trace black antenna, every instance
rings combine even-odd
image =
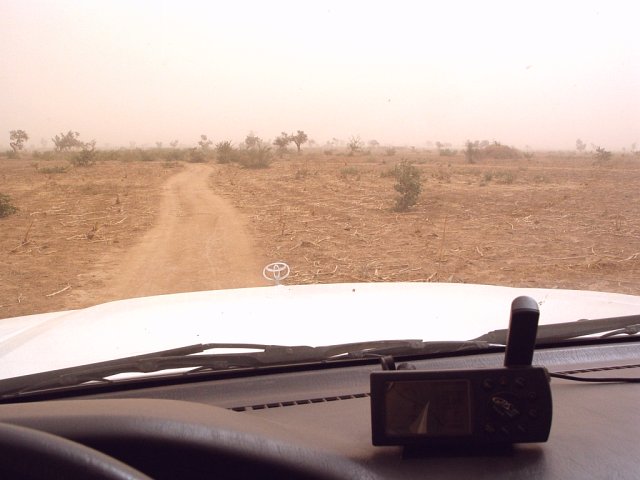
[[[504,363],[505,367],[531,366],[532,362],[536,339],[539,315],[539,310],[537,302],[533,298],[526,296],[520,296],[513,300],[511,307],[511,312]]]

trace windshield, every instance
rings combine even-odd
[[[60,348],[48,362],[52,369],[205,342],[320,345],[386,339],[469,340],[508,324],[508,300],[523,292],[466,288],[475,285],[530,288],[545,321],[560,304],[555,322],[639,314],[636,299],[605,295],[640,293],[640,213],[637,186],[640,182],[640,46],[635,2],[366,2],[207,2],[189,1],[79,2],[4,1],[0,5],[0,56],[4,59],[0,88],[0,353],[24,351],[1,376],[37,371],[47,365],[22,368],[19,363],[34,356],[27,343],[46,339]],[[285,286],[351,283],[348,289],[228,294],[234,288],[276,289],[263,267],[277,261],[289,265]],[[20,316],[73,310],[131,298],[140,299],[121,307],[114,303],[81,314],[14,320]],[[545,289],[605,292],[588,296],[552,298]],[[387,290],[358,290],[357,284],[394,284]],[[210,291],[188,297],[149,298],[156,295]],[[347,303],[350,293],[361,295],[362,304]],[[438,290],[407,286],[404,282],[438,286]],[[462,319],[451,323],[447,313]]]

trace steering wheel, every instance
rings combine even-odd
[[[0,472],[12,478],[29,478],[33,479],[60,478],[70,479],[91,478],[109,480],[141,480],[151,478],[110,456],[81,444],[53,434],[22,426],[0,423]]]
[[[292,433],[281,433],[277,425],[249,415],[243,415],[224,408],[183,401],[156,399],[92,399],[88,400],[60,400],[53,402],[10,405],[3,405],[0,411],[0,479],[7,472],[39,479],[55,477],[64,478],[140,479],[150,477],[173,478],[255,478],[311,480],[372,479],[377,478],[369,469],[355,461],[298,443]]]

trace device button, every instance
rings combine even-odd
[[[521,433],[525,433],[527,432],[527,428],[522,424],[518,424],[516,427],[517,430]]]
[[[526,382],[524,378],[522,377],[516,377],[515,382],[516,386],[522,388],[526,386]]]
[[[509,379],[505,376],[501,376],[499,380],[499,382],[501,386],[505,387],[509,385]]]
[[[509,398],[505,398],[505,395],[495,395],[491,397],[491,405],[493,409],[499,416],[504,418],[511,419],[515,418],[520,415],[520,411],[515,403],[509,400]]]
[[[482,385],[485,390],[491,390],[495,387],[495,383],[492,379],[488,378],[485,378],[483,381]]]
[[[531,418],[538,418],[538,416],[539,414],[537,409],[533,408],[528,410],[528,416]]]
[[[486,423],[484,426],[484,431],[489,434],[494,434],[496,431],[495,427],[490,423]]]

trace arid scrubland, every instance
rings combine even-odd
[[[100,303],[100,282],[92,280],[91,270],[121,257],[154,223],[163,182],[190,162],[210,163],[210,187],[245,216],[252,241],[266,258],[289,263],[293,271],[288,283],[411,281],[480,283],[512,286],[584,289],[640,294],[640,208],[637,202],[637,188],[640,183],[640,157],[616,155],[600,160],[589,154],[535,152],[514,158],[477,157],[470,161],[465,151],[440,153],[426,150],[382,147],[366,151],[308,149],[269,156],[264,169],[234,161],[216,163],[215,150],[209,155],[194,154],[192,150],[164,149],[106,152],[95,151],[86,163],[70,162],[69,154],[22,153],[18,159],[0,158],[0,207],[8,209],[0,221],[0,318],[86,306],[70,302],[70,292],[78,288],[93,292],[90,303]],[[403,164],[416,170],[407,178],[418,179],[420,189],[413,205],[398,209],[398,168]],[[261,160],[260,152],[248,160]]]

